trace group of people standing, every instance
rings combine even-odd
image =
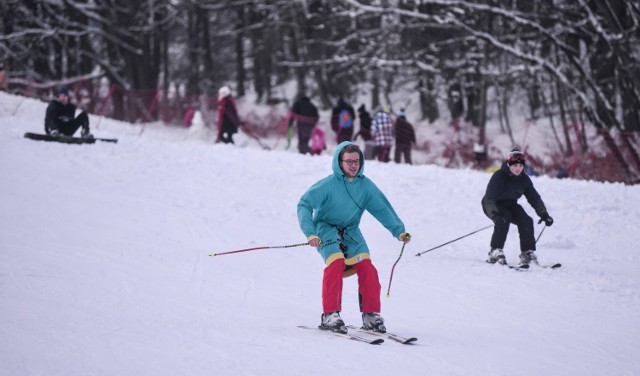
[[[332,110],[331,121],[331,128],[336,134],[336,140],[338,144],[347,141],[354,141],[361,136],[365,144],[364,159],[377,159],[383,162],[389,162],[391,158],[391,150],[395,142],[395,162],[400,164],[403,156],[406,163],[412,164],[411,151],[416,142],[416,134],[413,126],[407,119],[403,108],[399,111],[394,122],[389,105],[382,106],[372,117],[363,103],[356,111],[344,98],[340,98]],[[325,133],[318,125],[320,117],[319,111],[308,96],[300,94],[289,111],[288,118],[287,141],[289,146],[297,127],[298,149],[301,154],[320,155],[326,148]],[[217,131],[216,142],[229,143],[234,144],[233,136],[242,124],[239,117],[236,102],[228,86],[222,86],[218,92],[217,119]],[[354,134],[356,119],[360,119],[360,130]]]
[[[403,108],[397,115],[394,121],[389,105],[383,105],[372,117],[363,103],[356,111],[344,98],[340,98],[333,109],[330,123],[338,144],[347,141],[354,141],[361,136],[365,144],[364,159],[376,159],[383,162],[389,162],[391,158],[391,150],[395,142],[395,162],[400,163],[403,156],[406,163],[412,164],[411,153],[412,148],[416,143],[416,136],[414,127],[407,119]],[[319,111],[307,95],[300,95],[291,108],[288,123],[288,134],[287,138],[289,143],[294,132],[294,126],[297,126],[298,144],[298,149],[301,154],[318,154],[326,148],[323,137],[324,133],[318,126],[319,118]],[[358,118],[360,119],[360,130],[354,135],[355,123]]]

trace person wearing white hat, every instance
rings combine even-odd
[[[240,122],[235,100],[231,94],[231,89],[227,86],[222,86],[218,92],[218,104],[217,108],[218,112],[217,121],[217,127],[218,131],[217,135],[216,142],[230,143],[233,144],[233,134],[237,133]]]

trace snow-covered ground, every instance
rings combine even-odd
[[[479,205],[490,174],[469,170],[450,170],[428,165],[414,166],[366,162],[365,171],[387,195],[413,237],[395,270],[390,298],[383,298],[383,313],[390,331],[419,337],[416,346],[406,346],[389,341],[377,347],[295,327],[319,324],[323,262],[312,247],[262,250],[211,257],[211,253],[254,247],[294,244],[306,241],[297,224],[296,205],[301,194],[314,182],[330,173],[330,156],[310,157],[283,150],[263,151],[239,135],[237,146],[214,144],[188,135],[189,130],[152,125],[145,127],[91,117],[95,136],[120,138],[118,144],[70,145],[32,141],[22,137],[25,132],[41,132],[46,103],[0,93],[0,375],[353,375],[640,375],[640,285],[639,260],[640,186],[534,177],[534,182],[556,222],[539,239],[538,256],[543,263],[562,262],[560,270],[539,269],[520,272],[485,263],[491,229],[483,231],[418,257],[413,255],[488,225]],[[362,223],[385,294],[392,266],[402,245],[367,213]],[[359,325],[356,279],[345,279],[342,317],[350,324]],[[517,230],[511,229],[505,252],[513,263],[517,258]]]

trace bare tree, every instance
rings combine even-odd
[[[640,7],[635,1],[545,0],[313,0],[146,0],[135,2],[120,0],[45,0],[31,1],[5,0],[1,6],[0,59],[12,67],[10,85],[48,89],[54,85],[103,76],[112,84],[132,90],[153,90],[161,85],[165,94],[171,85],[186,88],[187,93],[213,95],[221,84],[234,84],[240,96],[250,84],[262,103],[272,102],[274,85],[295,78],[299,90],[317,98],[326,109],[340,96],[349,98],[363,85],[371,89],[372,107],[389,100],[390,94],[401,85],[415,87],[426,114],[437,97],[443,97],[451,85],[458,85],[466,101],[466,118],[477,127],[477,143],[486,144],[484,129],[492,100],[488,93],[499,93],[499,114],[507,132],[512,128],[507,110],[514,93],[525,93],[533,119],[545,116],[552,125],[560,154],[588,153],[591,148],[605,146],[616,158],[629,180],[640,174],[637,134],[640,126]],[[116,93],[114,101],[118,116],[140,116],[123,95]],[[589,146],[587,133],[595,127],[605,142]],[[555,129],[559,121],[562,134]]]

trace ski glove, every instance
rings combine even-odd
[[[547,213],[544,213],[544,214],[540,216],[540,219],[538,223],[539,224],[543,222],[545,222],[546,227],[547,226],[551,226],[552,225],[554,221],[552,217]]]
[[[411,238],[411,235],[408,233],[404,232],[399,235],[398,239],[406,243],[410,242]]]

